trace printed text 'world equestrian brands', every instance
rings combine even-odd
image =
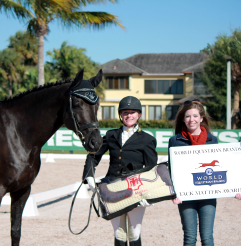
[[[232,147],[228,148],[224,147],[226,148],[222,148],[206,149],[200,149],[190,150],[178,151],[174,151],[174,155],[183,155],[194,154],[201,155],[199,154],[215,153],[230,152],[234,152],[241,151],[241,147]]]

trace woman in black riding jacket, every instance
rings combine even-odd
[[[124,98],[120,101],[118,110],[120,119],[123,124],[122,128],[109,130],[103,138],[103,144],[101,148],[97,153],[88,155],[86,161],[83,174],[83,180],[86,179],[92,191],[95,187],[91,163],[94,163],[94,169],[99,163],[103,155],[109,150],[110,159],[109,168],[106,176],[111,177],[121,177],[122,172],[124,169],[128,176],[128,170],[127,165],[131,164],[136,170],[141,169],[147,166],[154,166],[157,164],[156,139],[152,136],[144,132],[139,128],[138,121],[141,116],[142,110],[141,103],[137,98],[130,96]],[[113,219],[111,221],[114,230],[115,240],[114,246],[127,246],[127,240],[130,246],[141,246],[141,226],[145,210],[145,207],[149,205],[146,200],[142,200],[138,207],[127,213]]]

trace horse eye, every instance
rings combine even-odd
[[[73,103],[73,107],[80,107],[80,101],[78,100],[74,100]]]

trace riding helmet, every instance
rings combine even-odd
[[[119,113],[119,115],[122,110],[126,110],[130,109],[132,110],[136,110],[140,111],[141,114],[142,112],[142,107],[140,102],[136,97],[130,96],[126,96],[128,97],[125,97],[120,101],[118,111]]]

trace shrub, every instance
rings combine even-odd
[[[155,129],[162,128],[173,128],[174,122],[175,121],[161,120],[151,120],[143,121],[145,120],[140,120],[139,123],[140,127],[143,128],[157,128]],[[114,119],[112,120],[100,120],[99,122],[100,128],[120,128],[123,124],[119,121],[121,120]]]
[[[218,121],[211,121],[210,124],[211,130],[214,129],[225,129],[226,128],[226,124],[224,122]]]
[[[140,120],[139,122],[139,126],[142,128],[148,128],[161,129],[165,129],[174,128],[174,120],[149,120],[143,121],[145,120]],[[100,128],[119,128],[123,125],[120,121],[119,119],[115,119],[111,120],[100,120],[99,122]],[[218,121],[211,121],[210,123],[211,129],[225,129],[226,127],[225,123]]]

